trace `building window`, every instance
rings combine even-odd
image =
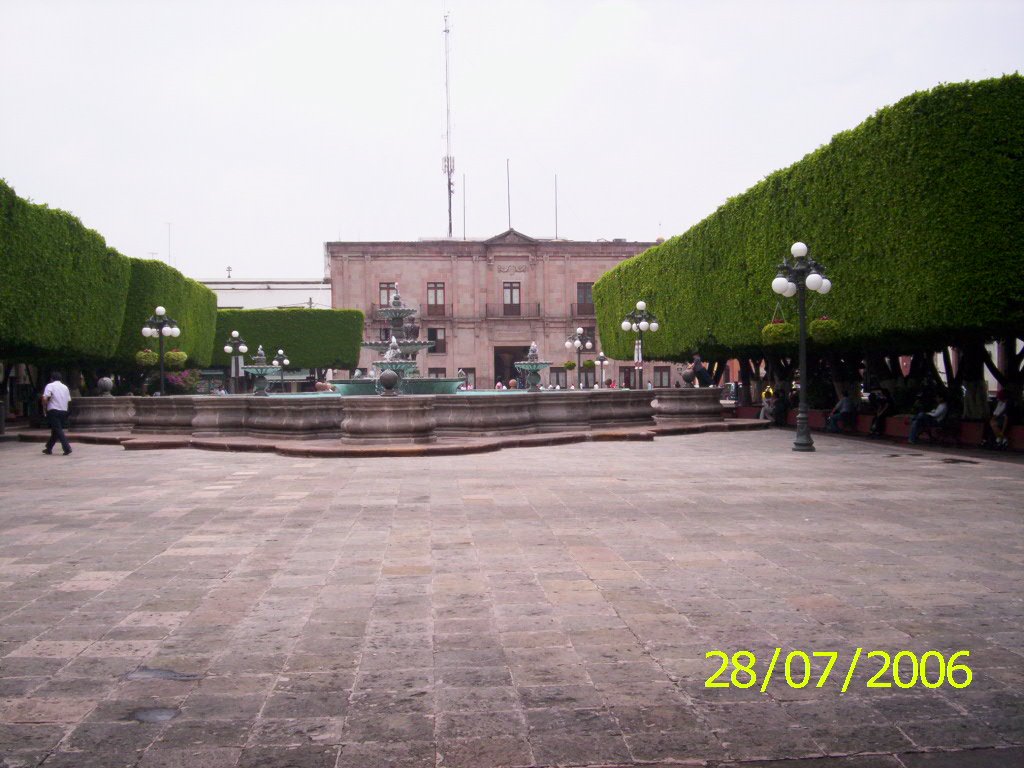
[[[655,366],[653,376],[653,387],[666,388],[671,386],[671,366]]]
[[[595,312],[592,289],[594,284],[591,282],[578,282],[576,285],[577,292],[574,316],[593,316]]]
[[[563,389],[567,389],[567,372],[564,368],[558,367],[553,367],[549,369],[549,383]]]
[[[430,353],[441,354],[446,353],[446,332],[444,328],[427,328],[427,341],[434,341],[434,346],[428,350]]]
[[[397,291],[396,282],[379,282],[379,306],[385,306],[389,305],[393,297]]]
[[[392,333],[390,326],[381,326],[379,329],[379,340],[385,342],[390,342],[390,340]]]
[[[628,367],[621,367],[619,370],[619,387],[624,388],[635,388],[636,379],[635,376],[635,369],[630,366]]]
[[[591,389],[594,387],[595,377],[595,369],[591,368],[590,369],[584,368],[581,372],[582,377],[581,379],[583,388],[587,389]]]
[[[446,378],[446,368],[428,368],[428,378]]]
[[[427,282],[427,316],[445,316],[445,284],[442,282]]]
[[[459,369],[465,374],[465,384],[467,389],[476,389],[476,369],[471,367],[469,368],[463,368]]]
[[[521,284],[518,282],[503,282],[503,314],[506,316],[520,316],[521,312]]]

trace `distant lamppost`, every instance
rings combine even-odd
[[[605,380],[605,373],[606,368],[611,362],[602,351],[597,356],[595,359],[595,388],[599,388]]]
[[[287,358],[283,349],[279,349],[276,354],[271,364],[275,366],[280,366],[280,375],[281,391],[284,392],[284,367],[289,365],[291,363]]]
[[[248,350],[246,343],[240,336],[238,331],[234,329],[231,333],[223,348],[225,353],[231,356],[230,363],[229,388],[232,394],[237,393],[237,378],[243,375],[242,368],[244,364],[244,355]]]
[[[799,370],[801,381],[799,392],[799,402],[796,424],[797,428],[793,451],[815,451],[808,423],[806,352],[806,290],[813,290],[825,295],[831,290],[832,282],[824,276],[825,269],[823,265],[807,257],[808,248],[803,242],[796,242],[791,246],[792,262],[786,259],[779,265],[777,275],[771,284],[773,291],[785,297],[798,296],[799,334]]]
[[[577,385],[579,389],[583,389],[582,380],[582,362],[581,358],[584,348],[588,351],[592,350],[593,346],[593,341],[590,337],[586,335],[582,327],[578,327],[575,333],[568,338],[565,342],[565,346],[567,350],[571,351],[575,349],[577,357]]]
[[[165,393],[164,352],[164,337],[179,337],[181,332],[176,321],[168,317],[164,306],[157,306],[153,315],[145,323],[141,331],[143,337],[159,337],[160,393],[162,397]]]
[[[631,331],[637,334],[634,347],[634,368],[637,373],[637,389],[643,389],[643,334],[648,331],[657,332],[660,327],[657,316],[647,311],[647,304],[643,300],[636,302],[636,309],[627,314],[621,325],[622,330],[627,332]]]

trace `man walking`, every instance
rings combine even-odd
[[[55,444],[58,440],[62,447],[64,455],[72,454],[72,450],[64,431],[68,424],[68,411],[71,398],[69,388],[62,382],[60,373],[56,372],[52,374],[50,383],[45,387],[43,394],[43,405],[51,433],[42,453],[50,455]]]

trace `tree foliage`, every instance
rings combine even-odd
[[[684,233],[614,267],[593,286],[603,350],[621,360],[630,357],[634,335],[620,331],[619,322],[640,298],[661,318],[661,331],[645,336],[645,354],[656,359],[682,359],[692,351],[716,346],[733,354],[756,355],[762,344],[761,331],[778,299],[769,286],[777,265],[795,240],[809,244],[812,256],[825,264],[835,287],[829,295],[809,294],[809,317],[826,313],[836,321],[831,346],[900,352],[968,339],[1021,335],[1024,325],[1024,161],[1024,77],[1013,75],[981,82],[946,85],[908,96],[785,169],[775,172]]]
[[[236,329],[249,347],[248,355],[255,354],[259,344],[263,346],[269,361],[278,349],[284,349],[292,368],[354,368],[358,362],[364,324],[364,314],[357,310],[335,310],[291,308],[268,310],[220,310],[217,314],[217,324],[213,365],[229,366],[229,357],[223,350],[224,343]]]
[[[17,196],[11,187],[0,180],[0,357],[40,363],[84,362],[108,359],[117,347],[131,271],[130,260],[107,247],[104,239],[69,213],[29,202]]]

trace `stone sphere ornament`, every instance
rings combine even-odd
[[[386,369],[379,374],[378,381],[383,391],[381,396],[397,396],[395,389],[401,378],[397,372],[390,369]]]
[[[113,382],[110,377],[100,377],[97,382],[97,388],[101,396],[106,397],[112,397]]]

